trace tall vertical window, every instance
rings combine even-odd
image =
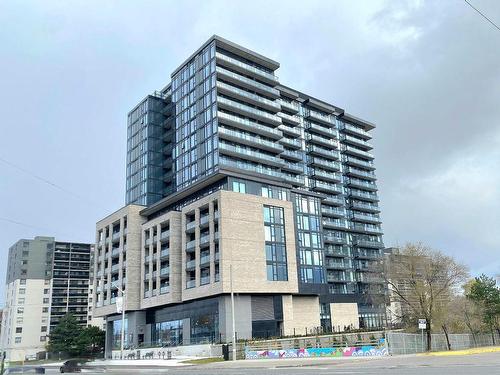
[[[267,279],[270,281],[288,281],[287,266],[285,232],[284,211],[282,207],[264,206],[265,247],[266,255]]]
[[[321,236],[320,215],[320,203],[319,198],[303,196],[296,194],[294,201],[294,205],[296,214],[297,239],[299,251],[299,275],[301,283],[325,283],[325,278],[323,264],[323,245]]]

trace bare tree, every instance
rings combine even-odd
[[[414,244],[409,243],[396,254],[392,254],[383,264],[382,274],[389,287],[391,301],[399,303],[401,307],[401,312],[407,322],[415,324],[419,318],[424,318],[427,322],[426,334],[427,340],[427,350],[431,350],[431,333],[435,319],[444,311],[467,278],[468,274],[466,267],[456,262],[453,258],[419,243]],[[447,333],[447,324],[439,326]]]

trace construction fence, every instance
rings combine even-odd
[[[427,338],[425,332],[420,334],[397,332],[386,332],[386,342],[390,355],[411,354],[426,352],[427,347]],[[479,334],[449,334],[448,337],[450,344],[452,350],[458,350],[489,346],[500,345],[500,335],[497,333],[483,333]],[[431,351],[444,351],[448,350],[447,340],[445,334],[431,334]]]

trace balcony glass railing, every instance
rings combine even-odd
[[[306,128],[310,129],[311,130],[328,136],[333,138],[337,138],[338,136],[337,130],[333,128],[327,127],[312,123],[308,122],[306,122]]]
[[[195,268],[196,264],[196,260],[194,258],[193,260],[187,261],[186,264],[186,268],[189,269]]]
[[[291,102],[281,99],[280,102],[282,106],[283,107],[284,107],[295,112],[298,112],[300,108],[299,104],[295,102]]]
[[[292,136],[299,137],[301,136],[301,132],[299,129],[290,127],[291,126],[283,125],[283,124],[278,127],[283,133],[291,134]]]
[[[270,162],[274,164],[279,165],[283,163],[282,160],[274,156],[257,151],[250,150],[246,148],[240,146],[236,146],[221,142],[219,142],[219,149],[224,150],[235,153],[254,158],[260,160],[264,162]]]
[[[327,215],[339,216],[343,216],[347,213],[346,212],[344,208],[335,208],[324,206],[322,206],[321,209],[322,214]]]
[[[225,157],[221,156],[219,159],[219,165],[225,165],[229,167],[233,167],[235,168],[247,170],[258,173],[263,174],[274,177],[282,178],[283,174],[278,170],[267,167],[260,165],[256,165],[235,160]]]
[[[218,96],[217,100],[220,104],[224,104],[231,107],[237,108],[246,113],[252,114],[259,117],[267,119],[278,125],[282,123],[281,118],[278,116],[269,113],[235,101],[225,98]]]
[[[160,287],[160,294],[165,294],[169,293],[170,289],[170,287],[168,286],[164,286]]]
[[[170,267],[165,267],[160,269],[160,275],[162,276],[169,275],[170,273]]]
[[[219,66],[217,66],[216,69],[217,72],[228,77],[230,77],[241,82],[254,87],[262,91],[264,91],[275,96],[280,96],[279,90],[249,78],[245,77],[241,75],[230,71]]]
[[[221,90],[229,91],[254,103],[260,104],[265,107],[273,108],[278,112],[281,108],[279,102],[270,100],[263,97],[238,88],[234,86],[218,81],[216,86]]]
[[[236,131],[221,127],[219,127],[218,131],[220,134],[229,136],[233,138],[244,140],[257,146],[261,145],[276,151],[279,152],[283,151],[283,146],[273,141],[268,140],[264,139],[252,134]]]
[[[306,113],[306,117],[309,117],[313,119],[328,123],[334,125],[335,125],[335,117],[334,117],[330,115],[326,115],[312,110],[308,110]]]
[[[348,156],[344,158],[346,163],[355,165],[371,169],[374,169],[374,165],[373,161],[368,161],[356,158],[351,156]]]
[[[358,190],[351,189],[349,193],[350,196],[353,197],[357,198],[373,200],[377,201],[378,199],[378,197],[376,193],[372,193]]]
[[[262,133],[266,133],[266,135],[271,136],[275,138],[279,138],[282,136],[282,132],[278,129],[259,124],[253,121],[246,119],[241,118],[237,116],[229,114],[224,112],[218,111],[217,116],[221,119],[233,122],[242,125],[249,130],[258,132]]]
[[[186,248],[187,250],[192,249],[194,249],[196,242],[195,240],[192,240],[186,243]]]
[[[367,158],[372,159],[374,158],[374,155],[366,151],[361,150],[357,148],[349,146],[345,146],[345,152],[353,153],[353,154],[362,156]]]
[[[200,257],[200,265],[202,265],[209,264],[210,262],[210,255],[208,255]]]
[[[323,156],[329,159],[339,159],[340,157],[338,151],[332,150],[325,148],[313,145],[309,145],[308,150],[308,152],[313,153],[315,153]]]
[[[371,137],[369,133],[362,129],[346,123],[344,123],[341,125],[341,129],[347,130],[352,132],[366,139],[370,139]]]
[[[300,124],[300,116],[290,115],[286,113],[281,112],[277,115],[280,116],[283,120],[288,121],[294,124]]]
[[[237,66],[246,70],[253,73],[266,78],[272,81],[278,81],[278,77],[275,75],[253,66],[238,60],[222,54],[218,52],[216,52],[216,58],[227,62],[233,65]]]
[[[348,173],[351,174],[358,176],[364,177],[372,179],[375,179],[376,177],[375,173],[371,171],[366,171],[359,169],[351,167],[350,166],[347,170]]]
[[[324,218],[323,221],[323,226],[326,227],[343,228],[347,228],[346,221],[344,220],[338,219],[334,219]]]
[[[343,135],[342,138],[344,141],[348,141],[352,143],[356,144],[367,149],[369,149],[373,148],[371,144],[361,139],[356,138],[351,136],[345,135]]]
[[[194,280],[187,280],[186,283],[186,288],[194,288],[196,285],[196,280],[192,279]]]

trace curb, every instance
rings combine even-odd
[[[478,348],[462,350],[448,351],[435,352],[425,353],[418,354],[418,356],[450,356],[469,355],[487,353],[491,353],[500,352],[500,347],[487,347],[483,348]]]

